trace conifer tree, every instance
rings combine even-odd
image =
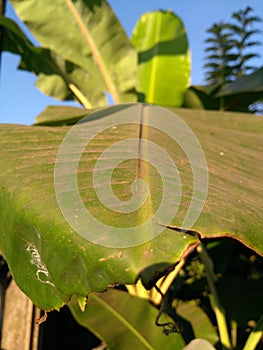
[[[262,21],[260,17],[251,15],[250,14],[253,10],[249,6],[245,10],[241,10],[232,14],[232,19],[235,21],[229,25],[229,29],[231,33],[232,38],[233,48],[237,56],[236,64],[233,68],[233,75],[236,77],[240,77],[250,73],[254,71],[257,67],[253,66],[248,63],[252,58],[259,58],[260,56],[258,53],[250,51],[250,48],[257,46],[261,44],[261,42],[253,40],[253,36],[261,32],[258,28],[253,28],[255,24]]]
[[[205,57],[207,62],[204,66],[206,71],[205,78],[208,84],[224,84],[228,82],[235,81],[237,78],[253,72],[256,68],[248,63],[251,59],[260,56],[254,51],[250,50],[262,43],[253,39],[253,35],[260,33],[259,29],[254,28],[255,24],[263,21],[257,16],[251,15],[252,10],[249,6],[244,10],[240,10],[232,14],[232,22],[227,22],[221,21],[212,25],[207,31],[209,35],[205,42],[207,45],[204,51],[209,54]]]

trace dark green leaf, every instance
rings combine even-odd
[[[75,318],[80,324],[93,332],[108,345],[109,349],[120,350],[128,350],[132,348],[140,350],[150,349],[152,350],[159,349],[163,347],[168,350],[182,350],[184,346],[184,342],[181,335],[175,333],[165,336],[160,328],[155,325],[155,320],[158,314],[158,310],[151,305],[148,301],[139,299],[130,295],[126,292],[115,290],[108,290],[108,292],[96,294],[92,293],[89,297],[86,309],[84,312],[81,311],[76,301],[70,302],[69,306],[72,313]]]
[[[66,125],[70,125],[74,124],[95,110],[88,110],[83,108],[79,108],[67,106],[48,106],[45,110],[38,115],[35,120],[35,125],[47,125],[51,126]]]
[[[220,105],[219,104],[219,100],[214,98],[214,94],[218,91],[219,87],[217,84],[213,84],[215,85],[197,86],[192,86],[186,91],[184,99],[184,107],[190,108],[205,109],[219,109]]]
[[[194,334],[195,338],[201,338],[206,340],[213,344],[217,343],[219,339],[216,331],[211,321],[208,317],[206,313],[199,307],[195,301],[185,303],[177,307],[176,310],[177,314],[182,317],[190,323],[193,329]]]
[[[261,68],[249,75],[242,77],[238,79],[234,82],[223,87],[217,94],[217,96],[226,96],[231,95],[244,94],[251,95],[253,99],[253,94],[258,93],[259,93],[259,97],[263,96],[263,68]]]

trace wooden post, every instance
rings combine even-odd
[[[38,343],[39,325],[36,324],[36,320],[40,317],[40,310],[35,307],[27,296],[23,293],[22,293],[13,280],[12,280],[6,291],[5,300],[1,347],[4,350],[38,350]]]

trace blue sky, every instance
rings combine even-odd
[[[186,28],[190,48],[192,56],[192,84],[196,85],[204,83],[204,72],[202,67],[204,64],[204,41],[207,37],[206,30],[215,22],[222,20],[229,20],[232,13],[240,9],[244,9],[248,6],[252,7],[255,14],[263,18],[263,0],[223,0],[219,1],[203,0],[186,0],[182,1],[168,0],[136,0],[132,1],[124,0],[109,0],[109,2],[126,31],[129,37],[131,36],[134,26],[141,15],[145,12],[162,9],[164,10],[169,9],[176,13],[182,20]],[[17,70],[19,58],[8,53],[4,53],[2,60],[0,94],[0,123],[34,124],[34,118],[48,105],[59,105],[63,103],[42,94],[34,85],[36,77],[30,73]],[[257,66],[263,66],[263,44],[257,50],[261,57],[253,62]],[[17,18],[10,4],[8,2],[6,15],[16,20]],[[263,42],[263,33],[257,38]],[[263,30],[263,23],[260,25]]]

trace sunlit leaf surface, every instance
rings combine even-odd
[[[58,204],[54,184],[54,169],[61,142],[72,127],[52,127],[9,125],[0,125],[0,248],[19,287],[42,309],[58,308],[73,295],[84,296],[93,291],[101,291],[116,283],[133,283],[144,268],[153,266],[152,275],[161,266],[174,263],[195,244],[196,238],[167,228],[159,235],[151,236],[163,222],[154,222],[156,211],[162,201],[162,182],[167,180],[175,190],[165,203],[166,212],[174,210],[170,224],[188,229],[184,224],[193,194],[193,172],[188,158],[178,145],[177,140],[173,140],[162,132],[151,127],[141,127],[136,109],[128,105],[112,107],[93,118],[89,116],[85,124],[84,142],[88,143],[88,135],[122,116],[128,116],[130,123],[108,128],[99,134],[84,148],[76,169],[79,194],[85,206],[96,220],[110,227],[119,227],[123,233],[130,226],[137,226],[149,221],[148,229],[142,229],[139,236],[150,240],[136,246],[136,239],[127,247],[122,247],[121,243],[129,241],[125,235],[117,237],[101,230],[94,231],[91,225],[84,225],[85,232],[98,243],[107,241],[113,247],[106,247],[90,242],[74,230],[65,219]],[[245,114],[199,111],[175,109],[177,116],[188,124],[200,142],[206,158],[209,174],[208,196],[201,214],[192,227],[204,237],[229,236],[239,240],[259,253],[263,255],[262,229],[263,225],[262,210],[263,187],[262,182],[262,144],[263,122],[262,118]],[[150,191],[141,208],[129,213],[118,212],[103,205],[94,191],[92,175],[96,161],[112,144],[129,139],[137,139],[138,151],[145,156],[150,144],[140,143],[140,137],[159,145],[161,149],[171,156],[180,174],[181,188],[178,184],[178,176],[171,177],[164,162],[164,172],[160,175],[155,167],[146,161],[131,159],[121,162],[112,173],[112,192],[121,203],[129,202],[137,192],[131,192],[133,180],[140,179],[145,181]],[[66,186],[73,172],[67,172],[75,155],[74,146],[69,153],[70,158],[65,160],[65,173],[59,176],[60,186],[69,214],[76,214],[75,223],[79,221],[72,189]],[[130,150],[128,146],[111,149],[104,161],[112,161],[121,152]],[[143,110],[139,104],[140,117],[147,121],[152,120],[146,105]],[[166,121],[169,130],[173,130],[175,122],[161,113],[159,118]],[[106,182],[101,177],[97,186],[105,190]],[[182,191],[178,211],[174,209],[179,199],[176,193]],[[157,165],[165,158],[157,156]]]

